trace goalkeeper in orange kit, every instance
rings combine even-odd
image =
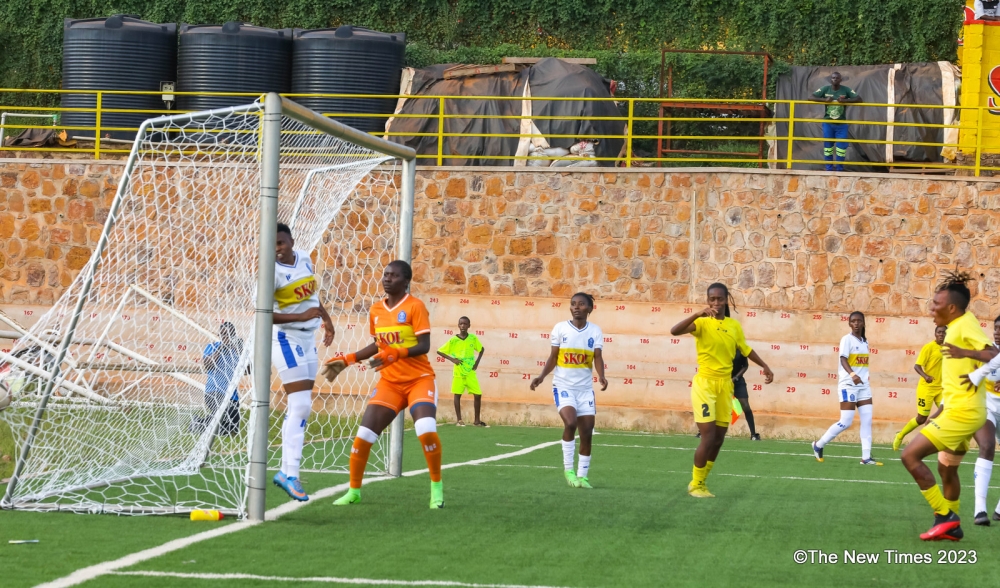
[[[324,365],[323,373],[329,382],[348,366],[370,358],[369,365],[378,370],[381,376],[373,391],[352,447],[350,458],[350,487],[347,493],[335,501],[336,506],[360,502],[360,490],[371,448],[385,428],[389,426],[399,412],[409,407],[414,421],[414,427],[424,452],[431,479],[431,508],[444,508],[441,474],[441,443],[436,430],[437,393],[433,369],[426,355],[430,349],[430,325],[427,309],[421,301],[407,293],[413,273],[410,264],[397,259],[386,266],[381,280],[386,298],[371,307],[369,316],[370,332],[376,341],[355,353],[335,356]]]

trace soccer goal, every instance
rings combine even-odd
[[[93,257],[54,307],[20,338],[10,353],[0,353],[0,385],[11,401],[0,417],[10,425],[19,448],[15,470],[0,504],[4,508],[127,514],[181,513],[207,508],[262,521],[268,467],[277,468],[284,397],[271,370],[271,338],[277,221],[291,225],[296,248],[313,252],[322,298],[338,330],[331,348],[319,347],[321,357],[354,350],[368,343],[367,309],[381,297],[379,281],[384,264],[395,258],[411,258],[415,151],[339,124],[273,93],[259,102],[238,107],[150,119],[139,130]],[[330,385],[318,387],[301,467],[307,472],[347,472],[351,441],[376,375],[356,365]],[[370,468],[398,476],[401,470],[402,418],[394,423],[388,441],[374,449]],[[223,340],[239,359],[237,368],[207,373],[206,355]]]

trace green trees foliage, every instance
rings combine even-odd
[[[124,12],[155,22],[219,23],[236,19],[274,28],[318,28],[352,24],[389,32],[406,32],[411,44],[407,53],[409,64],[417,66],[443,62],[492,63],[507,55],[597,56],[599,73],[623,82],[623,96],[656,96],[660,46],[769,51],[780,64],[867,64],[942,60],[954,61],[964,2],[958,0],[364,0],[6,0],[0,4],[0,88],[59,88],[63,17],[86,18]],[[680,95],[712,97],[749,97],[760,85],[760,60],[676,56]]]

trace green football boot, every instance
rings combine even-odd
[[[443,481],[435,482],[431,481],[431,490],[430,509],[439,509],[444,508],[443,487]]]

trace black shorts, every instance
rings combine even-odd
[[[734,397],[737,398],[748,399],[748,392],[747,385],[745,379],[741,378],[734,383]]]

